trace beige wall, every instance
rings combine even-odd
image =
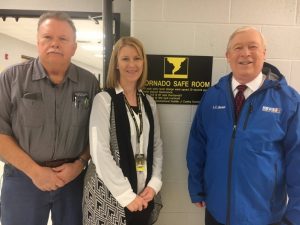
[[[255,0],[249,1],[237,0],[131,0],[131,34],[140,39],[144,43],[147,53],[152,54],[203,55],[213,56],[213,85],[221,76],[229,71],[224,55],[228,37],[236,28],[242,25],[252,25],[261,30],[267,40],[267,61],[277,66],[286,77],[290,85],[300,91],[300,5],[300,1],[294,0],[283,0],[279,1],[269,0]],[[162,193],[164,207],[157,225],[200,225],[204,224],[203,210],[196,208],[190,201],[187,188],[187,173],[185,157],[188,134],[196,106],[166,105],[159,105],[159,109],[164,145],[164,170],[163,177],[164,183]]]
[[[5,69],[9,66],[22,62],[23,60],[20,55],[24,55],[33,57],[37,57],[37,51],[35,46],[29,44],[5,35],[0,32],[0,72]],[[4,58],[5,54],[9,54],[7,59]]]

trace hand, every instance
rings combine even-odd
[[[77,160],[72,163],[66,163],[58,167],[52,168],[52,169],[61,180],[66,184],[72,181],[73,180],[82,172],[83,168],[83,164],[78,160]]]
[[[57,176],[57,175],[51,168],[38,166],[34,170],[34,172],[31,177],[32,181],[36,187],[43,191],[53,191],[58,189],[59,188],[64,186],[65,184],[66,183]]]
[[[204,201],[196,203],[193,203],[197,206],[195,207],[202,208],[206,206],[206,205]]]
[[[141,211],[149,206],[148,205],[148,204],[144,199],[137,195],[135,199],[130,203],[125,207],[127,207],[129,211],[133,212],[137,211]]]
[[[138,195],[141,197],[148,203],[149,202],[153,199],[156,193],[155,193],[154,189],[148,186]]]

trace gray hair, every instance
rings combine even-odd
[[[266,49],[266,42],[265,38],[261,32],[257,29],[255,27],[249,26],[243,26],[238,28],[230,35],[229,40],[227,46],[227,51],[229,51],[231,47],[231,43],[233,38],[239,33],[251,30],[257,31],[261,38],[261,39],[264,49]]]
[[[41,15],[39,19],[38,24],[37,30],[39,30],[40,27],[43,22],[48,19],[54,19],[67,22],[70,26],[74,32],[75,40],[76,38],[76,28],[71,18],[67,13],[58,11],[55,11],[51,12],[46,12]]]

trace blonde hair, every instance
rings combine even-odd
[[[234,37],[238,34],[246,31],[253,30],[255,31],[260,35],[264,50],[265,48],[266,50],[266,42],[265,38],[261,32],[254,27],[250,26],[243,26],[238,28],[230,35],[229,40],[227,45],[227,49],[226,51],[228,52],[230,50],[232,41]]]
[[[109,64],[106,84],[106,88],[114,88],[118,86],[120,78],[120,74],[118,69],[117,68],[118,59],[118,55],[121,49],[125,46],[130,46],[135,48],[140,56],[142,57],[143,61],[143,70],[142,74],[138,80],[137,83],[137,89],[142,89],[147,79],[147,72],[148,68],[147,64],[147,60],[143,45],[142,44],[139,40],[133,37],[121,37],[116,43],[113,48]]]

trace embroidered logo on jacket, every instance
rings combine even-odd
[[[281,113],[281,108],[277,108],[265,106],[263,106],[262,109],[262,111],[266,112],[275,113]]]
[[[213,110],[217,110],[226,109],[226,106],[224,105],[213,105],[212,108]]]

